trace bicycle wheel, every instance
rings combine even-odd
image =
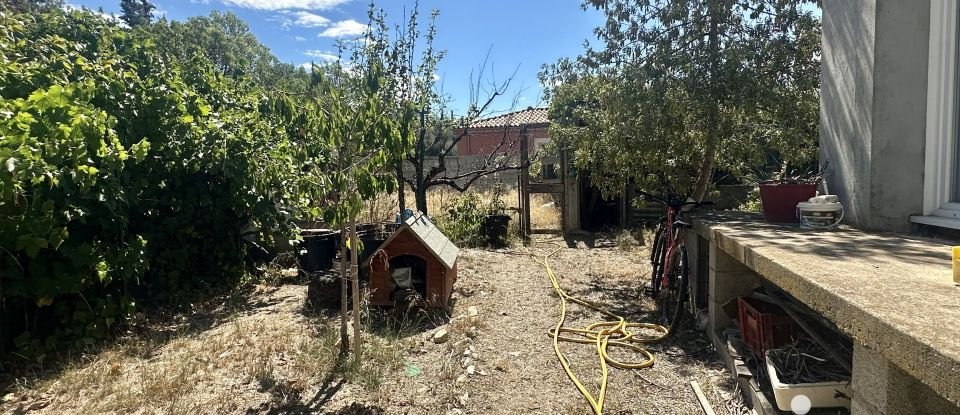
[[[657,255],[659,251],[662,247],[664,228],[664,223],[665,219],[661,219],[658,223],[655,233],[651,251],[650,254],[650,261],[652,265],[656,260]]]
[[[668,287],[659,291],[657,298],[657,303],[662,325],[668,328],[668,333],[671,334],[675,332],[686,315],[686,309],[684,305],[688,297],[689,272],[686,248],[684,246],[680,246],[671,262],[671,268],[668,275]]]
[[[661,222],[656,233],[650,257],[651,261],[651,274],[650,297],[656,299],[660,291],[660,283],[664,261],[667,249],[665,230],[664,222]]]

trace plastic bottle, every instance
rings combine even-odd
[[[960,284],[960,246],[956,246],[952,248],[952,256],[953,262],[952,260],[953,280],[954,282]]]

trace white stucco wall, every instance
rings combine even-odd
[[[930,9],[928,0],[825,0],[823,4],[823,41],[821,103],[821,165],[829,160],[831,168],[827,181],[829,192],[839,195],[846,209],[848,222],[866,229],[905,231],[910,229],[910,216],[922,213],[927,73]]]

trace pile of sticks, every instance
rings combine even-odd
[[[787,384],[831,382],[849,381],[851,377],[850,372],[836,363],[821,346],[809,339],[801,338],[779,349],[771,350],[767,358],[776,370],[780,381]]]

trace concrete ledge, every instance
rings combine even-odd
[[[960,406],[960,290],[952,281],[950,247],[942,242],[896,234],[877,234],[848,229],[824,232],[805,230],[795,227],[766,224],[756,215],[710,215],[694,219],[694,230],[724,252],[832,321],[861,346],[874,351],[910,377],[915,378],[953,405]]]
[[[907,374],[874,351],[859,345],[855,345],[853,360],[853,400],[852,415],[901,414],[930,414],[947,415],[960,413],[960,409],[936,394],[928,387]]]
[[[960,229],[960,219],[948,218],[940,216],[934,216],[911,216],[910,218],[911,222],[919,224],[948,228],[953,229]]]

